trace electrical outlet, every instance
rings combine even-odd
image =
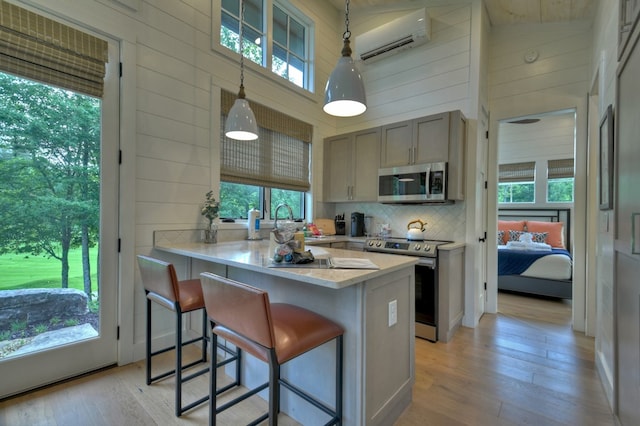
[[[397,300],[393,300],[389,302],[388,309],[388,326],[390,327],[396,324],[397,322]]]

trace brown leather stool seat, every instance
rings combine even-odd
[[[202,287],[199,279],[193,279],[178,281],[175,269],[172,264],[148,256],[138,255],[138,263],[146,296],[146,381],[147,385],[175,374],[176,378],[175,409],[175,414],[179,417],[186,411],[209,400],[208,394],[184,406],[182,404],[182,384],[208,372],[210,367],[207,361],[207,345],[209,340],[207,330],[207,317],[203,310],[202,321],[202,331],[197,337],[183,342],[182,325],[182,314],[204,309],[204,301],[202,293]],[[152,306],[150,302],[154,302],[176,314],[176,340],[174,345],[153,351],[151,343]],[[152,376],[152,357],[176,349],[176,361],[174,369]],[[182,347],[199,342],[202,346],[200,357],[186,365],[182,365]],[[223,365],[238,359],[237,354],[225,347],[221,346],[230,356],[217,365]],[[184,376],[183,371],[204,363],[203,368]],[[235,382],[217,392],[222,392],[240,383],[236,378]],[[237,372],[241,368],[238,361]]]
[[[277,425],[281,385],[288,389],[327,414],[329,418],[326,425],[341,424],[342,418],[342,361],[344,328],[334,322],[314,312],[294,305],[279,303],[270,304],[267,292],[251,286],[210,273],[202,273],[201,277],[203,292],[207,313],[212,323],[212,345],[220,337],[269,364],[269,381],[255,388],[227,403],[217,408],[215,397],[210,400],[210,424],[215,426],[217,414],[264,389],[269,386],[269,412],[257,419],[251,424],[256,424],[268,418],[270,425]],[[286,362],[336,338],[336,371],[335,408],[329,407],[306,392],[280,377],[280,366]],[[215,370],[211,375],[211,391],[216,383]]]

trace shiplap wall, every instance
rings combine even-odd
[[[454,1],[443,6],[425,7],[431,19],[431,40],[422,45],[372,63],[359,65],[366,89],[368,106],[367,111],[361,116],[339,121],[337,125],[338,134],[451,110],[460,110],[470,119],[471,102],[477,103],[477,94],[470,93],[470,59],[472,42],[471,37],[472,1]],[[410,12],[406,10],[396,12],[352,14],[351,18],[354,48],[357,41],[357,35],[370,30]],[[417,1],[412,4],[416,9],[430,2],[424,1]]]
[[[575,137],[575,113],[569,113],[546,115],[537,117],[542,121],[529,124],[517,124],[506,122],[500,123],[499,134],[499,142],[498,163],[503,164],[528,161],[536,161],[540,160],[573,158]]]
[[[597,306],[595,341],[596,363],[602,383],[611,407],[614,407],[615,363],[614,288],[614,264],[613,253],[615,218],[613,211],[598,211],[597,191],[593,191],[593,195],[589,209],[597,212],[588,231],[597,235],[594,247],[590,247],[597,255],[595,265],[595,275],[590,271],[589,277],[596,276],[596,285],[594,298],[598,301]],[[593,81],[598,98],[598,109],[594,120],[599,121],[609,104],[615,105],[615,81],[617,62],[618,1],[614,0],[598,1],[598,11],[594,26],[594,36],[592,70]],[[589,158],[590,170],[598,170],[599,151],[595,148],[598,140],[593,139],[591,143],[593,148]],[[594,188],[597,188],[597,176],[590,176]]]

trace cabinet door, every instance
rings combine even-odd
[[[437,162],[445,162],[449,161],[449,113],[447,112],[414,120],[413,124],[415,145],[414,164],[419,164]]]
[[[412,164],[413,132],[413,122],[410,120],[383,126],[382,129],[380,152],[381,157],[380,161],[383,168],[388,167],[394,167]]]
[[[640,215],[640,172],[638,168],[640,161],[640,143],[637,138],[640,133],[640,123],[638,119],[640,112],[640,105],[637,100],[640,93],[640,40],[640,29],[636,25],[618,70],[617,89],[617,104],[614,120],[616,124],[614,152],[616,159],[615,200],[615,238],[614,249],[616,298],[617,302],[615,313],[616,320],[617,372],[618,415],[621,424],[640,424],[640,372],[638,368],[640,360],[640,287],[638,280],[640,273],[640,255],[637,247],[640,236],[640,225],[633,226],[634,215]]]
[[[618,60],[622,57],[627,46],[628,41],[635,24],[637,24],[638,17],[640,14],[640,0],[619,0],[619,23],[618,46]]]
[[[455,111],[450,114],[449,148],[448,173],[448,199],[453,200],[463,200],[465,195],[466,175],[465,171],[466,169],[466,156],[467,124],[466,119],[460,111]]]
[[[352,142],[351,135],[341,135],[334,137],[325,139],[324,144],[324,186],[323,190],[325,202],[348,201],[350,193],[352,167],[351,163],[352,159]]]
[[[350,241],[346,243],[346,247],[344,247],[348,250],[357,251],[364,251],[364,243]]]
[[[351,198],[354,201],[369,201],[373,202],[377,201],[378,189],[378,169],[380,165],[380,128],[376,128],[361,132],[355,133],[353,137],[353,157]]]

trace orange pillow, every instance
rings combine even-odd
[[[503,240],[503,246],[508,241],[509,235],[508,231],[512,230],[517,231],[524,231],[525,224],[525,220],[519,221],[512,221],[498,220],[498,231],[504,231]]]
[[[545,242],[553,247],[565,249],[564,234],[564,222],[549,222],[531,221],[527,221],[527,232],[535,232],[539,233],[546,232],[548,233],[547,241]]]

